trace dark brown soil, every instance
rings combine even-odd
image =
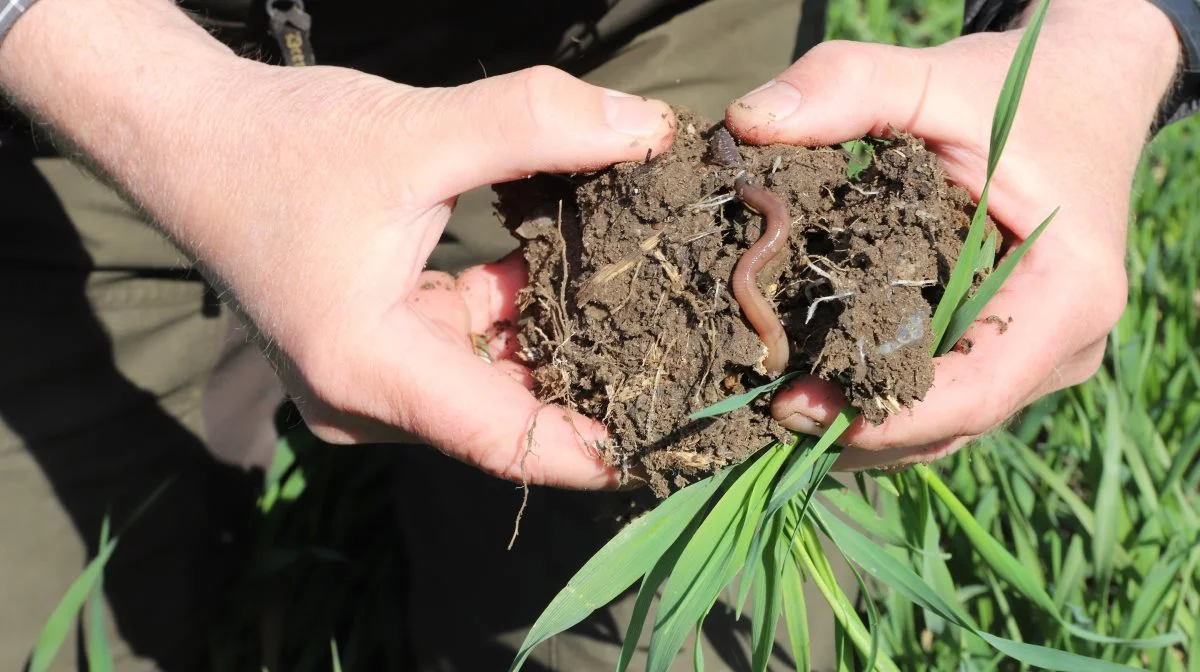
[[[670,151],[655,159],[571,177],[543,175],[497,187],[500,214],[521,243],[530,268],[530,287],[523,291],[519,357],[533,369],[537,395],[604,421],[613,439],[605,455],[615,465],[644,467],[660,494],[742,459],[787,432],[770,418],[767,398],[717,418],[689,421],[688,414],[769,381],[762,366],[765,349],[728,289],[736,261],[762,234],[763,218],[734,197],[732,184],[740,169],[718,165],[708,153],[711,134],[721,128],[680,109],[678,138]],[[847,178],[849,154],[841,148],[737,147],[748,176],[788,202],[793,225],[787,248],[761,272],[759,286],[776,307],[792,343],[789,369],[835,381],[869,421],[878,422],[924,396],[932,382],[930,315],[956,259],[974,207],[965,191],[947,182],[935,158],[917,139],[899,137],[876,144],[873,162],[853,180]]]

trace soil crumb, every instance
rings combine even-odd
[[[935,157],[916,139],[898,134],[890,140],[863,140],[873,153],[848,177],[852,155],[843,147],[729,146],[725,129],[680,108],[678,137],[671,150],[653,159],[577,176],[540,175],[496,187],[499,214],[520,242],[530,269],[529,287],[522,291],[519,358],[533,370],[536,394],[546,402],[561,403],[607,424],[612,440],[604,455],[613,465],[644,468],[659,496],[742,459],[774,440],[789,437],[768,413],[769,394],[733,412],[692,422],[687,415],[770,381],[762,364],[767,349],[746,320],[729,286],[738,260],[765,230],[762,215],[738,200],[733,181],[742,175],[786,201],[793,226],[785,247],[759,274],[757,285],[778,313],[790,341],[789,370],[835,382],[868,421],[878,422],[923,398],[933,381],[930,317],[957,257],[975,206],[963,189],[948,183]]]

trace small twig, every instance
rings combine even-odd
[[[936,280],[893,280],[890,284],[893,286],[903,286],[926,287],[936,284]]]
[[[732,193],[714,197],[686,206],[689,210],[702,210],[716,208],[737,198],[735,194]]]
[[[805,323],[808,324],[813,317],[816,309],[823,302],[847,298],[855,295],[857,292],[849,291],[817,299],[810,304]]]

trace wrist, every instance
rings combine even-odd
[[[1112,92],[1118,96],[1131,98],[1153,117],[1163,100],[1173,87],[1183,59],[1183,45],[1171,21],[1165,13],[1148,0],[1054,0],[1047,11],[1046,30],[1073,35],[1080,51],[1109,74],[1109,78],[1118,87]],[[1027,22],[1039,3],[1031,1],[1026,9],[1020,25]]]

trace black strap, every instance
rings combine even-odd
[[[315,65],[315,58],[310,39],[312,23],[311,17],[305,10],[302,0],[267,0],[266,7],[268,18],[268,30],[278,46],[285,65],[298,67]]]

